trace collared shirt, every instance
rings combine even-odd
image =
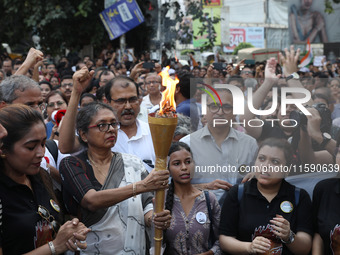
[[[240,166],[251,166],[255,159],[258,148],[256,140],[250,136],[231,128],[229,134],[222,143],[220,147],[217,145],[214,138],[210,132],[207,125],[205,127],[179,140],[188,144],[192,151],[195,164],[195,174],[192,183],[208,183],[217,179],[225,180],[233,185],[241,181],[242,176],[239,172]],[[218,199],[222,196],[223,190],[214,191],[214,192]]]
[[[316,233],[319,233],[323,241],[323,254],[338,254],[340,250],[340,245],[339,241],[340,235],[340,182],[339,178],[334,178],[330,179],[324,180],[317,184],[314,190],[313,197],[313,218],[315,230]]]
[[[144,107],[149,110],[150,109],[153,107],[154,107],[154,106],[151,101],[150,99],[150,95],[149,94],[145,96],[144,95],[143,100],[141,104],[141,107]]]
[[[220,224],[219,230],[221,235],[236,237],[239,241],[250,242],[257,236],[264,236],[276,244],[277,249],[282,249],[282,253],[276,254],[293,254],[289,250],[276,236],[272,231],[270,220],[274,218],[277,214],[282,216],[290,222],[291,230],[295,233],[301,231],[313,236],[312,217],[311,213],[312,207],[311,201],[309,196],[305,190],[301,188],[298,205],[295,200],[295,187],[287,182],[283,179],[278,193],[270,203],[259,191],[257,187],[257,181],[255,178],[250,181],[245,183],[242,197],[239,201],[238,194],[238,184],[231,188],[227,195],[222,208]]]
[[[118,130],[117,141],[115,145],[112,149],[113,152],[117,152],[130,154],[134,155],[138,157],[143,161],[144,165],[149,173],[153,168],[144,162],[150,162],[154,167],[155,163],[155,156],[150,129],[148,124],[144,122],[137,119],[136,121],[137,127],[137,131],[136,135],[129,138],[128,137],[125,132],[120,129]]]

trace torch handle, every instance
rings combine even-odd
[[[155,205],[154,212],[157,213],[162,212],[164,209],[165,195],[165,189],[161,189],[156,191],[155,198]],[[159,229],[155,229],[155,238],[154,236],[155,244],[155,255],[159,255],[161,254],[161,250],[163,237],[163,230]],[[166,169],[167,165],[167,157],[162,157],[156,156],[155,169],[157,171]]]

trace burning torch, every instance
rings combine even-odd
[[[156,157],[155,170],[164,170],[167,166],[167,157],[171,144],[177,123],[176,106],[174,97],[176,88],[176,84],[180,81],[176,78],[174,81],[168,74],[169,67],[166,67],[160,74],[162,77],[162,85],[166,87],[166,90],[162,92],[162,98],[159,111],[149,114],[148,119],[154,147]],[[165,199],[165,189],[156,190],[155,203],[155,213],[163,212]],[[155,228],[155,255],[160,255],[163,237],[163,230]]]

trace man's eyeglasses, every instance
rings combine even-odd
[[[241,71],[241,74],[252,74],[252,71]]]
[[[217,104],[213,104],[215,103],[208,105],[209,110],[213,113],[217,113],[222,107],[222,111],[226,114],[228,114],[232,112],[233,108],[234,107],[228,104],[224,104],[221,106]]]
[[[40,109],[40,111],[44,111],[46,108],[46,104],[44,103],[39,103],[41,104],[36,105],[38,104],[28,104],[26,105],[34,109]]]
[[[162,84],[158,81],[149,81],[144,83],[147,85],[156,84],[157,85]]]
[[[73,84],[71,83],[65,83],[60,85],[62,86],[60,87],[66,88],[68,86],[69,87],[73,87]]]
[[[127,101],[131,104],[135,104],[138,103],[138,97],[134,96],[135,97],[125,98],[120,98],[116,100],[112,100],[116,103],[120,105],[124,105],[128,102]]]
[[[55,219],[53,215],[51,215],[49,211],[43,206],[39,205],[38,207],[38,211],[37,213],[52,226],[52,228],[55,233],[55,235],[58,231],[60,227],[60,225]]]
[[[100,132],[107,132],[109,129],[111,125],[112,127],[112,128],[117,130],[121,127],[120,126],[119,122],[114,122],[110,123],[102,123],[95,125],[87,127],[89,128],[93,128],[97,127],[98,128]]]
[[[56,106],[59,107],[65,103],[64,101],[58,101],[56,102],[51,102],[47,104],[47,107],[52,108]]]

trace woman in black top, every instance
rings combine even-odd
[[[337,178],[328,179],[321,181],[315,186],[313,194],[313,219],[316,232],[313,239],[313,255],[340,254],[340,180],[338,174]],[[334,170],[339,169],[340,159],[339,142],[340,144],[340,135],[337,142],[336,159],[336,164]]]
[[[68,250],[76,251],[77,247],[86,248],[86,243],[80,243],[80,240],[85,240],[88,229],[76,219],[67,222],[59,228],[61,221],[60,208],[53,192],[51,179],[48,173],[39,167],[45,151],[46,129],[41,113],[28,106],[20,105],[11,105],[0,110],[0,131],[1,137],[5,136],[0,151],[0,255],[5,254],[24,254],[22,253],[45,255],[51,255],[60,254]]]
[[[312,243],[312,230],[311,201],[306,191],[298,189],[286,182],[284,178],[291,162],[293,153],[289,143],[284,140],[274,138],[270,138],[263,141],[259,149],[254,168],[255,172],[255,178],[245,184],[237,185],[231,188],[224,202],[221,215],[220,226],[220,244],[222,249],[230,254],[253,254],[257,253],[266,254],[309,254]]]

